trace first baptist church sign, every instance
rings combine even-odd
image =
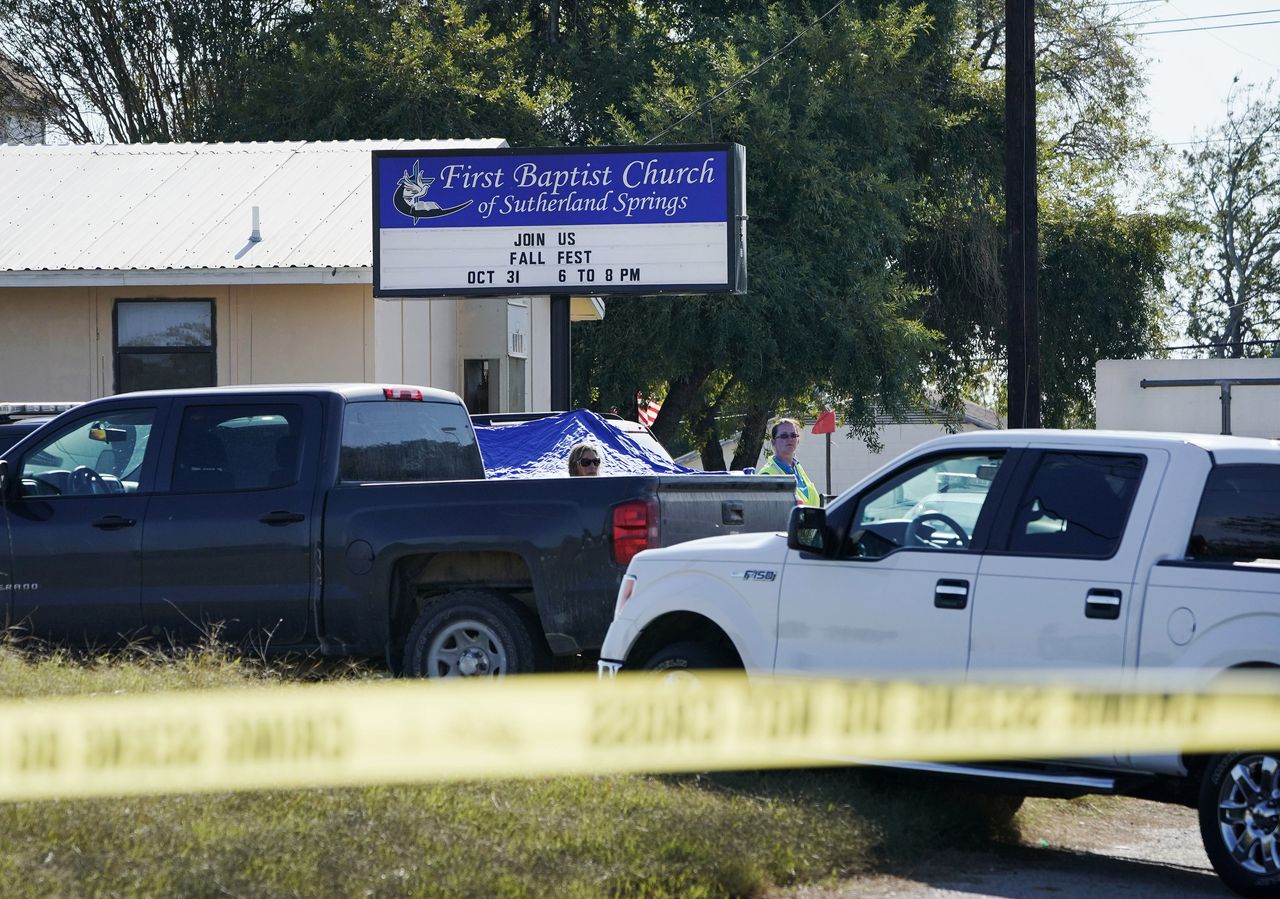
[[[380,151],[373,153],[374,295],[381,297],[465,296],[540,294],[633,294],[743,292],[746,285],[745,242],[745,150],[736,144],[458,151]]]

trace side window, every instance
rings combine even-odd
[[[155,416],[154,409],[114,411],[80,419],[64,428],[29,452],[22,461],[21,480],[24,496],[88,495],[137,492],[140,488],[139,479]]]
[[[903,547],[937,550],[968,550],[980,515],[986,505],[990,490],[1003,458],[999,453],[984,452],[935,457],[899,473],[861,498],[851,523],[845,556],[876,558]]]
[[[272,403],[210,406],[190,406],[185,410],[180,428],[171,487],[171,492],[224,492],[278,488],[294,484],[298,480],[302,453],[303,414],[299,405]]]
[[[1007,549],[1014,553],[1091,558],[1108,558],[1118,549],[1145,464],[1143,456],[1084,453],[1046,452],[1042,456],[1017,506]]]
[[[1209,475],[1191,533],[1187,553],[1190,558],[1221,561],[1280,560],[1280,465],[1227,465],[1215,467]]]

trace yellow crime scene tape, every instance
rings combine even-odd
[[[785,679],[748,680],[740,675],[702,676],[693,684],[667,684],[642,675],[598,682],[594,677],[561,674],[472,681],[408,681],[260,688],[223,691],[10,701],[0,704],[0,799],[15,800],[632,772],[674,772],[838,764],[851,759],[941,761],[1078,756],[1169,751],[1207,752],[1280,746],[1280,699],[1274,680],[1207,692],[1108,692],[1074,687]]]

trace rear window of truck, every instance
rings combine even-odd
[[[375,400],[349,403],[345,406],[340,461],[340,481],[424,481],[484,479],[484,468],[469,417],[464,407],[454,403]]]
[[[1187,551],[1188,558],[1210,561],[1235,561],[1280,560],[1280,465],[1242,464],[1217,466],[1209,474],[1192,530]]]

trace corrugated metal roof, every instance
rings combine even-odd
[[[368,269],[372,268],[371,152],[386,149],[481,149],[507,146],[502,138],[471,140],[385,140],[381,141],[33,146],[0,146],[0,285],[31,284],[35,273],[45,273],[61,284],[78,272],[82,283],[117,281],[122,273],[217,271],[223,281],[271,269]],[[262,241],[250,242],[253,206],[259,207]]]

